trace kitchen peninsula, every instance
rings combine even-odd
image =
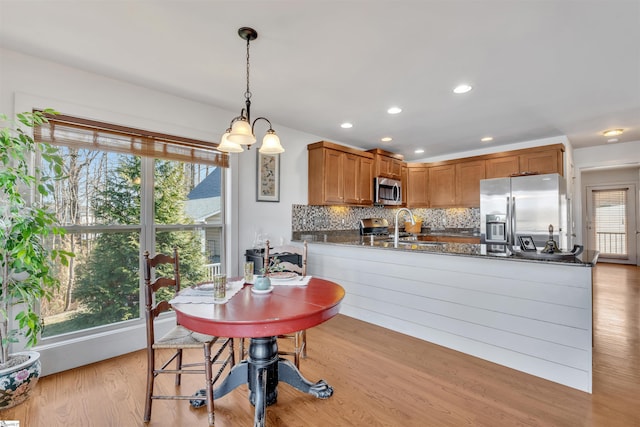
[[[492,252],[486,245],[457,243],[405,242],[396,248],[379,238],[325,234],[310,240],[308,268],[311,274],[340,282],[346,290],[341,312],[350,316],[590,393],[592,389],[592,268],[597,260],[597,252],[586,251],[574,260],[556,261],[524,259],[502,251]]]

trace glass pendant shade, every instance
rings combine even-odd
[[[279,138],[273,130],[269,130],[265,136],[263,140],[262,145],[259,150],[260,153],[267,154],[277,154],[281,153],[285,151],[280,142]]]
[[[240,145],[235,143],[228,140],[228,136],[230,135],[230,130],[229,128],[222,137],[220,143],[217,148],[220,151],[230,153],[237,153],[245,151]]]
[[[231,142],[242,145],[250,145],[256,142],[256,138],[253,134],[251,126],[248,121],[244,119],[240,119],[233,122],[230,134],[227,138]]]

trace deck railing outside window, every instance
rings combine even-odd
[[[204,266],[206,270],[207,274],[207,280],[212,281],[214,276],[220,274],[221,263],[212,263],[208,264],[205,264]]]
[[[617,232],[596,232],[597,244],[597,249],[600,253],[605,254],[624,255],[627,253],[627,249],[626,234]]]

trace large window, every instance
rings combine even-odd
[[[51,243],[77,254],[68,267],[58,271],[62,286],[50,301],[42,303],[42,311],[45,324],[44,339],[60,339],[72,334],[87,334],[98,328],[116,328],[124,322],[139,321],[143,315],[140,269],[143,251],[169,253],[175,245],[180,251],[182,286],[206,280],[215,271],[219,271],[223,251],[222,178],[221,168],[225,166],[228,158],[204,143],[62,116],[54,116],[48,125],[36,131],[36,139],[58,145],[64,160],[67,178],[57,183],[54,196],[47,201],[67,230],[65,238]]]

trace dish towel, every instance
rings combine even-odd
[[[301,277],[297,276],[292,279],[279,279],[271,278],[271,284],[275,286],[307,286],[312,276],[307,276]]]
[[[239,281],[228,282],[227,285],[225,298],[221,300],[214,300],[213,293],[213,283],[204,283],[196,287],[185,288],[178,293],[174,298],[169,301],[170,304],[186,303],[199,304],[223,304],[227,302],[236,294],[241,290],[244,284],[244,280],[237,280]]]

